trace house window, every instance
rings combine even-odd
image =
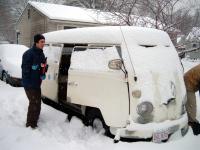
[[[197,46],[194,42],[192,46],[194,48],[196,48]]]
[[[76,28],[77,27],[68,26],[58,25],[57,28],[57,30],[70,29]]]
[[[28,9],[28,19],[30,19],[30,9]]]
[[[20,36],[20,32],[19,31],[15,34],[17,34],[17,44],[19,44]]]

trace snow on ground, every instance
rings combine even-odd
[[[134,149],[147,150],[161,150],[159,149],[166,150],[172,149],[181,150],[193,150],[200,145],[200,135],[195,137],[192,133],[191,128],[186,136],[180,139],[175,141],[171,141],[167,143],[160,144],[156,144],[151,142],[130,142],[132,143],[124,142],[120,142],[117,144],[113,144],[113,140],[100,134],[96,134],[90,127],[86,127],[82,124],[80,120],[74,117],[70,123],[65,120],[67,115],[52,108],[42,103],[42,109],[38,125],[39,125],[38,129],[33,130],[30,128],[25,128],[25,124],[28,102],[25,94],[23,88],[15,88],[8,85],[1,81],[0,82],[0,145],[0,149],[5,150],[23,150],[27,149],[32,150],[34,149],[41,150],[45,149],[50,150],[70,150],[74,149],[83,150],[103,150],[101,149],[108,150],[112,149],[119,150],[123,149],[130,150]],[[181,62],[183,62],[186,71],[187,70],[200,62],[193,62],[185,59]],[[200,121],[200,112],[199,97],[197,93],[198,109],[198,118]]]

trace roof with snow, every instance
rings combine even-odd
[[[95,9],[90,9],[65,5],[48,3],[41,2],[29,1],[27,6],[31,6],[52,20],[58,20],[67,21],[82,22],[95,24],[110,25],[127,25],[126,21],[127,17],[125,14],[120,14],[116,12],[113,13]],[[131,15],[129,20],[131,25],[135,26],[153,28],[155,28],[156,21],[153,19],[149,17],[138,16],[136,15]],[[163,24],[162,26],[160,22],[158,25],[159,29],[163,30]],[[178,32],[174,29],[170,29],[170,31],[174,32]]]
[[[36,9],[46,16],[50,19],[55,20],[60,20],[73,21],[84,22],[100,24],[115,25],[126,25],[126,24],[122,17],[119,16],[126,16],[125,14],[117,15],[115,13],[102,11],[100,10],[83,8],[79,7],[70,6],[57,4],[45,3],[39,2],[35,2],[29,1],[28,5],[29,4]],[[155,20],[148,17],[144,17],[133,15],[131,17],[131,23],[135,26],[147,27],[154,28]]]
[[[88,9],[79,7],[69,6],[57,4],[45,3],[39,2],[35,2],[29,1],[28,4],[29,4],[33,7],[38,10],[50,19],[55,20],[66,20],[83,22],[96,23],[100,23],[105,24],[109,23],[113,23],[115,22],[111,22],[111,20],[113,16],[111,13],[107,12],[103,12],[98,10],[92,9]]]
[[[192,30],[188,35],[186,39],[191,41],[192,39],[192,41],[195,40],[200,40],[200,27],[193,27]]]

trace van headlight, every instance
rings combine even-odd
[[[153,106],[151,102],[149,102],[145,101],[147,102],[143,102],[137,105],[137,113],[142,116],[148,115],[149,114],[153,112]]]

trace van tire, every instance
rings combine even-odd
[[[88,109],[90,110],[86,110],[86,121],[87,119],[86,123],[85,121],[86,125],[92,126],[92,128],[96,130],[97,134],[98,133],[100,132],[97,126],[96,127],[97,123],[96,125],[97,122],[101,123],[104,130],[105,130],[104,134],[107,136],[111,137],[113,135],[111,135],[109,126],[107,126],[105,122],[99,109],[91,108]]]

